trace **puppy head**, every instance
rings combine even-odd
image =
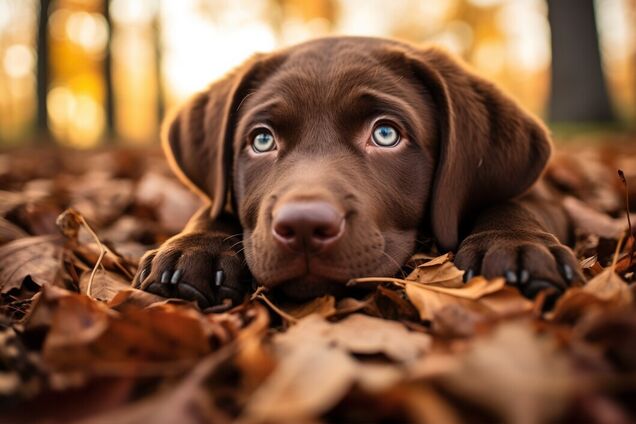
[[[269,287],[283,283],[288,292],[298,296],[314,296],[341,286],[354,276],[395,274],[413,251],[419,229],[429,229],[444,249],[455,249],[463,227],[479,209],[523,192],[537,178],[549,153],[549,143],[542,127],[490,84],[478,78],[437,50],[423,50],[387,40],[347,37],[314,41],[269,55],[257,56],[192,100],[169,122],[164,144],[180,175],[200,192],[212,199],[214,215],[220,213],[230,190],[233,205],[243,227],[246,259],[255,278]]]

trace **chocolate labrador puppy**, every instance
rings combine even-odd
[[[441,251],[456,251],[456,262],[468,278],[481,273],[488,278],[503,276],[529,297],[546,288],[555,294],[583,280],[574,255],[564,244],[570,241],[568,218],[547,185],[537,182],[551,153],[551,143],[543,125],[492,84],[479,77],[441,51],[383,39],[340,37],[312,41],[273,53],[255,56],[190,100],[167,122],[163,139],[166,154],[181,179],[209,202],[194,216],[183,231],[143,257],[133,285],[160,295],[195,300],[203,307],[240,300],[253,279],[268,288],[278,287],[288,295],[300,299],[342,291],[348,279],[364,276],[392,276],[400,270],[422,238],[434,238]]]

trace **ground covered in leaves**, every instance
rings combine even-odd
[[[158,151],[112,151],[95,152],[25,151],[0,153],[0,422],[185,423],[413,422],[422,423],[502,422],[519,423],[569,422],[627,423],[636,421],[636,331],[634,238],[629,234],[625,200],[629,192],[615,171],[624,168],[628,183],[636,187],[636,156],[620,150],[580,149],[555,158],[547,177],[568,196],[565,203],[577,226],[577,253],[588,280],[585,286],[569,289],[550,312],[543,310],[543,296],[528,301],[501,280],[486,281],[479,276],[463,285],[461,272],[452,264],[452,256],[426,252],[415,255],[401,279],[357,279],[350,297],[335,299],[327,295],[304,304],[292,304],[260,290],[242,304],[224,312],[201,311],[192,303],[164,299],[128,287],[142,253],[181,229],[200,201],[173,179]]]

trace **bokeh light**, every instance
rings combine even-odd
[[[487,77],[495,80],[530,110],[540,114],[545,112],[550,86],[550,35],[546,0],[383,0],[109,0],[57,0],[51,2],[47,36],[49,55],[45,97],[51,136],[59,143],[80,147],[92,147],[111,139],[120,143],[151,144],[157,142],[159,125],[165,112],[228,71],[256,52],[271,50],[321,36],[343,34],[393,37],[420,44],[435,43],[464,58]],[[40,0],[0,0],[0,144],[22,142],[37,136],[36,117],[38,97],[36,71],[38,61],[37,28]],[[636,122],[636,24],[636,3],[631,0],[596,0],[597,17],[605,76],[617,110],[624,121]]]

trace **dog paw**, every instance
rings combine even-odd
[[[482,275],[487,278],[504,277],[508,284],[518,287],[521,293],[528,298],[534,298],[541,290],[546,290],[548,298],[553,301],[569,287],[581,284],[584,280],[577,261],[572,251],[549,233],[497,230],[474,234],[466,238],[460,246],[455,259],[456,266],[466,271],[464,277],[466,281],[476,275]]]
[[[189,233],[177,235],[167,241],[157,249],[147,252],[141,260],[137,273],[133,281],[133,287],[138,288],[162,296],[195,301],[201,309],[218,305],[237,304],[241,302],[249,286],[248,280],[249,274],[240,250],[240,239],[207,233]]]

